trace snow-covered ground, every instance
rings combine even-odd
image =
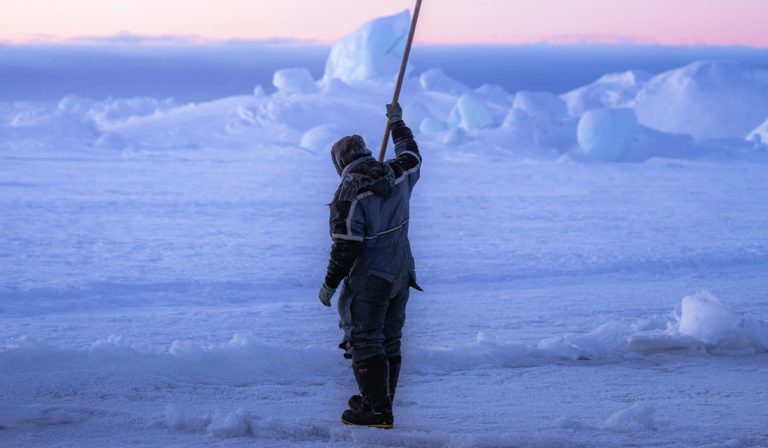
[[[94,101],[70,96],[55,104],[0,104],[0,446],[270,446],[542,447],[591,446],[768,447],[765,377],[768,366],[768,198],[765,145],[768,87],[765,72],[723,62],[703,62],[655,76],[634,72],[610,75],[561,97],[543,92],[508,93],[492,85],[473,91],[433,69],[410,75],[403,96],[406,121],[415,129],[424,155],[423,175],[412,200],[411,235],[423,292],[412,294],[405,332],[404,371],[395,406],[396,430],[386,431],[344,427],[338,419],[354,386],[349,364],[335,347],[340,338],[335,311],[322,307],[316,298],[328,254],[327,206],[338,181],[327,153],[328,144],[344,133],[360,132],[373,147],[383,127],[382,112],[391,84],[392,58],[408,17],[402,14],[367,26],[341,43],[347,51],[332,52],[326,78],[317,82],[299,68],[275,73],[277,91],[189,105],[151,98]],[[369,58],[363,73],[349,59]]]

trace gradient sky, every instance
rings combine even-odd
[[[417,41],[421,43],[579,43],[583,42],[734,45],[768,47],[768,0],[424,0]],[[286,38],[331,43],[371,18],[394,13],[413,6],[413,0],[0,0],[0,41],[15,43],[42,41],[64,41],[80,37],[104,37],[124,33],[146,36],[182,36],[208,40]]]

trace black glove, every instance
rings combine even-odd
[[[331,300],[335,293],[337,289],[328,287],[324,282],[319,292],[319,298],[322,304],[328,307],[332,306],[331,305]]]
[[[398,102],[393,105],[391,104],[386,104],[386,115],[390,124],[393,124],[398,121],[402,120],[402,109]]]

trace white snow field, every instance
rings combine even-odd
[[[344,427],[338,419],[355,387],[350,366],[335,347],[340,338],[335,310],[323,307],[317,299],[330,245],[326,210],[338,181],[328,153],[334,139],[356,131],[375,149],[384,126],[383,105],[391,94],[394,53],[407,31],[407,13],[372,22],[338,43],[322,81],[296,66],[275,73],[276,94],[257,86],[253,94],[190,105],[156,98],[90,100],[68,95],[57,104],[0,103],[0,447],[323,447],[767,447],[768,443],[768,184],[765,130],[768,107],[765,73],[725,62],[703,62],[656,76],[634,72],[610,75],[562,97],[546,92],[508,92],[490,84],[474,90],[429,67],[413,67],[403,90],[404,119],[414,129],[424,157],[421,180],[412,199],[411,238],[424,293],[412,293],[404,340],[404,369],[395,404],[395,430]]]

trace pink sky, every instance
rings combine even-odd
[[[691,45],[695,44],[768,46],[768,0],[425,0],[417,40],[422,43],[630,42]],[[371,18],[395,13],[413,6],[413,0],[26,0],[1,0],[0,5],[0,41],[17,43],[35,41],[60,41],[84,36],[97,37],[126,33],[151,36],[193,36],[206,40],[286,38],[332,43]]]

